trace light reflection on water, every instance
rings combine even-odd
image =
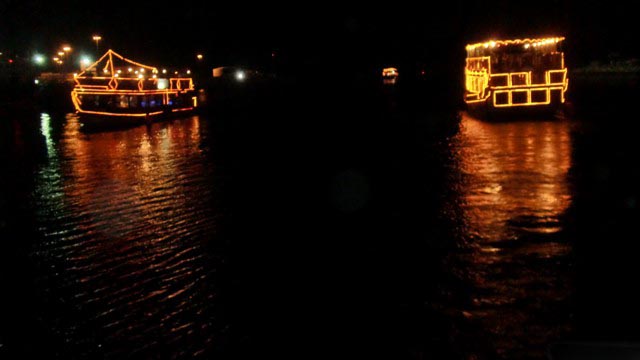
[[[461,181],[458,191],[457,205],[460,209],[462,225],[462,250],[451,255],[448,260],[460,288],[452,287],[453,309],[460,314],[458,326],[460,346],[472,353],[483,352],[480,348],[491,348],[499,358],[521,358],[529,356],[544,356],[543,351],[548,344],[568,331],[569,315],[567,303],[572,290],[569,276],[571,245],[563,234],[563,215],[571,203],[572,198],[568,175],[571,164],[571,152],[570,121],[563,119],[497,122],[479,120],[463,113],[459,132],[452,144]]]
[[[39,316],[63,350],[60,358],[152,358],[162,354],[175,358],[210,355],[219,338],[229,338],[230,317],[220,306],[221,269],[225,267],[225,254],[205,248],[205,243],[217,237],[220,216],[216,203],[216,168],[209,155],[211,136],[206,122],[196,117],[124,130],[92,133],[82,131],[75,115],[62,119],[42,113],[38,130],[44,139],[45,159],[37,165],[32,202],[39,236],[32,255],[36,268],[34,287],[40,296]],[[454,249],[447,254],[443,274],[425,276],[443,291],[432,298],[410,299],[428,304],[445,317],[448,329],[447,345],[466,358],[542,358],[546,345],[570,331],[571,261],[572,248],[563,231],[564,214],[573,199],[568,174],[572,165],[571,122],[566,120],[498,122],[482,121],[464,114],[457,134],[448,145],[445,156],[453,158],[452,179],[444,185],[454,193],[446,213],[455,218],[453,224],[461,224]],[[425,322],[426,328],[439,326]],[[440,171],[436,165],[427,170]]]
[[[55,334],[69,344],[69,354],[87,356],[104,353],[109,357],[158,354],[165,348],[173,357],[192,356],[206,350],[218,333],[213,327],[224,328],[224,321],[214,325],[210,322],[217,317],[213,273],[220,268],[220,260],[202,249],[216,231],[216,215],[211,204],[215,187],[212,183],[213,169],[206,159],[202,145],[200,119],[195,117],[119,131],[83,133],[76,117],[68,114],[57,143],[52,141],[51,118],[45,113],[41,117],[41,129],[46,141],[48,160],[38,171],[34,198],[42,241],[36,245],[33,256],[41,271],[36,281],[42,294],[44,316]]]
[[[568,121],[539,121],[496,123],[483,122],[465,115],[462,121],[459,141],[463,143],[458,154],[460,161],[460,169],[466,178],[464,192],[464,208],[468,229],[487,243],[515,238],[521,232],[532,232],[553,233],[560,230],[557,218],[570,206],[571,196],[567,178],[568,171],[571,165],[571,147]]]

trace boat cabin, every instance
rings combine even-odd
[[[564,52],[560,49],[564,37],[554,37],[550,38],[505,40],[494,40],[481,43],[466,45],[465,88],[465,101],[470,107],[479,105],[494,109],[530,106],[547,107],[556,106],[565,102],[565,95],[568,85],[567,69],[564,60]]]

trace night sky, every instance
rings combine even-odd
[[[639,52],[634,43],[634,13],[624,4],[615,2],[566,0],[544,1],[470,1],[454,0],[441,3],[408,1],[383,3],[371,2],[358,4],[333,1],[292,3],[286,2],[199,1],[151,2],[104,1],[66,2],[22,0],[1,0],[0,5],[0,47],[27,54],[37,51],[52,52],[63,43],[70,43],[77,49],[96,50],[90,36],[95,33],[102,35],[101,49],[111,48],[143,62],[177,64],[192,60],[195,52],[203,52],[210,62],[220,64],[232,62],[259,63],[270,60],[271,50],[297,64],[330,62],[381,63],[437,56],[447,53],[462,52],[466,43],[496,38],[560,35],[567,36],[567,56],[570,61],[582,64],[595,59],[606,59],[610,53],[635,58]]]

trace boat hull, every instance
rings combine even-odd
[[[554,118],[557,114],[562,113],[565,107],[564,103],[530,106],[498,107],[492,106],[492,104],[488,102],[478,102],[474,103],[466,103],[466,110],[475,117],[494,120],[535,119],[549,119]]]
[[[164,111],[151,113],[149,114],[144,113],[138,114],[141,116],[133,116],[130,114],[97,114],[89,112],[82,112],[78,111],[79,120],[83,127],[90,128],[122,128],[135,126],[173,119],[179,117],[192,115],[196,109],[181,109],[178,111],[171,111],[176,109],[167,109]]]
[[[191,92],[177,93],[171,93],[172,97],[165,97],[156,93],[150,95],[144,92],[124,95],[107,91],[101,92],[92,92],[89,96],[84,92],[74,90],[71,95],[78,115],[82,124],[87,126],[100,127],[114,126],[113,127],[131,126],[158,121],[192,113],[196,108],[196,100]],[[153,101],[155,95],[158,102]],[[124,98],[125,106],[122,106]]]

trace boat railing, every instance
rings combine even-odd
[[[532,81],[533,77],[531,71],[525,72],[515,72],[509,73],[489,74],[491,88],[496,89],[509,88],[528,87],[549,86],[564,85],[567,78],[567,68],[563,69],[544,70],[544,82],[536,82]]]
[[[183,92],[195,89],[192,78],[170,78],[168,82],[169,87],[163,88],[158,86],[161,79],[155,78],[101,77],[75,77],[76,84],[75,88],[82,91],[89,90],[122,91],[157,91],[159,90],[171,92]]]
[[[185,91],[194,89],[194,86],[192,78],[170,78],[170,89],[173,90]]]
[[[568,88],[567,69],[545,70],[545,79],[544,83],[532,83],[532,79],[531,72],[522,72],[499,74],[491,74],[490,79],[491,84],[490,89],[493,95],[493,106],[498,107],[523,106],[534,105],[549,105],[553,98],[552,93],[556,92],[560,94],[560,101],[564,103],[564,94]]]
[[[487,71],[489,69],[475,70],[465,69],[467,94],[465,98],[467,103],[482,102],[491,96],[494,107],[502,107],[536,105],[549,105],[553,98],[552,93],[560,92],[560,101],[564,103],[564,95],[568,87],[567,68],[551,69],[543,71],[544,76],[533,76],[532,71],[524,71],[492,74]],[[542,81],[534,81],[534,78],[538,80],[545,79]]]
[[[78,89],[95,90],[108,90],[110,86],[106,85],[101,85],[81,84],[76,84],[76,88]]]

